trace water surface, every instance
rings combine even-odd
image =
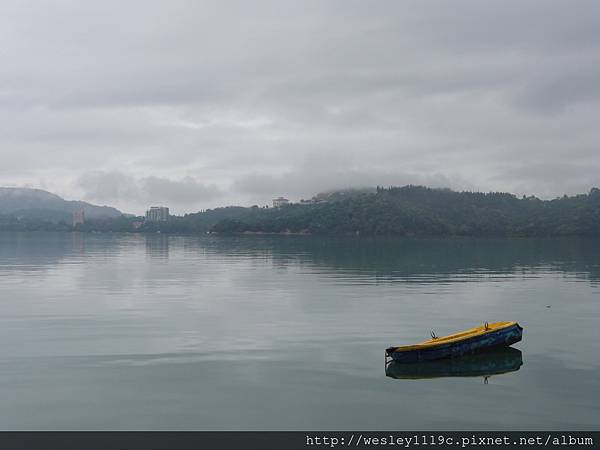
[[[600,241],[588,239],[388,239],[293,237],[235,237],[52,233],[0,233],[0,426],[4,429],[563,429],[597,429],[600,412]],[[524,341],[515,346],[521,351],[493,359],[478,360],[425,370],[426,377],[385,376],[384,347],[425,340],[434,329],[438,336],[485,322],[517,319],[525,329]]]

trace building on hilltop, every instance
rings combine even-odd
[[[320,193],[316,195],[309,199],[301,199],[300,202],[301,204],[306,205],[322,203],[324,203],[328,201],[331,194],[329,193]]]
[[[169,216],[169,208],[162,206],[153,206],[148,210],[147,210],[145,215],[146,221],[151,222],[163,222],[168,220]]]
[[[79,210],[77,210],[72,213],[72,226],[74,227],[80,224],[84,224],[85,220],[85,216],[83,208]]]
[[[280,197],[273,199],[272,203],[274,208],[278,208],[282,206],[288,205],[290,203],[288,199],[285,198],[280,196]]]

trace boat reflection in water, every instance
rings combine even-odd
[[[521,350],[510,347],[506,347],[454,358],[442,359],[410,364],[404,364],[392,361],[387,364],[385,370],[387,377],[398,379],[425,379],[447,377],[483,377],[486,383],[489,376],[507,373],[519,370],[523,363]]]

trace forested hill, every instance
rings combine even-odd
[[[0,222],[17,217],[32,221],[56,223],[63,221],[71,223],[71,214],[75,211],[83,210],[87,219],[105,219],[121,217],[122,213],[117,209],[107,206],[100,206],[81,201],[68,201],[54,194],[40,189],[5,187],[0,187]]]
[[[85,223],[73,227],[67,222],[41,220],[31,217],[0,216],[0,230],[63,230],[178,233],[183,234],[212,232],[221,234],[240,233],[286,233],[331,235],[468,236],[559,236],[563,235],[600,236],[600,190],[595,188],[588,193],[570,197],[566,196],[552,200],[541,200],[535,197],[519,198],[509,193],[492,193],[458,192],[447,189],[434,189],[418,186],[407,186],[355,191],[341,191],[318,196],[319,202],[287,205],[279,208],[243,207],[231,207],[217,208],[182,216],[171,216],[167,222],[145,222],[142,217],[124,216],[86,219]]]
[[[382,235],[455,235],[478,236],[515,236],[600,235],[600,190],[595,188],[586,194],[543,201],[535,197],[519,197],[506,193],[457,192],[447,189],[434,189],[418,186],[379,188],[373,193],[357,193],[353,195],[339,196],[325,203],[311,204],[295,204],[273,209],[246,208],[242,214],[219,221],[210,230],[220,233],[282,233]]]

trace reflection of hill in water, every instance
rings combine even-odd
[[[62,262],[66,259],[96,256],[115,257],[138,248],[148,257],[162,259],[185,258],[200,254],[212,257],[269,261],[277,268],[299,265],[311,270],[338,275],[350,274],[355,279],[362,276],[370,281],[429,282],[475,280],[479,277],[500,279],[511,275],[534,276],[541,271],[557,271],[600,282],[600,240],[579,238],[516,239],[458,238],[366,238],[291,236],[171,236],[159,234],[77,233],[44,232],[22,233],[0,233],[0,270],[39,270]]]
[[[65,257],[75,254],[83,254],[86,250],[84,237],[79,233],[43,232],[24,233],[20,232],[2,232],[0,236],[0,270],[11,270],[16,269],[24,271],[36,271],[60,263]]]
[[[123,249],[131,247],[139,237],[135,237],[113,233],[107,234],[96,233],[64,232],[0,232],[0,270],[16,270],[29,272],[46,270],[58,264],[69,262],[80,261],[90,256],[114,257],[119,255]]]
[[[448,377],[467,377],[488,376],[517,371],[523,363],[521,350],[509,347],[460,357],[409,364],[404,364],[393,361],[386,366],[386,376],[398,379],[418,379]]]
[[[470,279],[478,275],[489,277],[514,274],[533,275],[540,270],[561,271],[583,276],[592,280],[600,280],[600,240],[580,238],[509,238],[503,239],[471,238],[347,238],[269,236],[243,236],[239,237],[212,237],[198,240],[198,245],[213,252],[239,258],[256,257],[260,258],[271,257],[277,266],[294,263],[305,264],[324,270],[340,271],[377,278],[382,281],[396,279],[424,282],[430,277],[439,283],[441,277],[452,276],[453,281],[460,281],[460,274]]]

